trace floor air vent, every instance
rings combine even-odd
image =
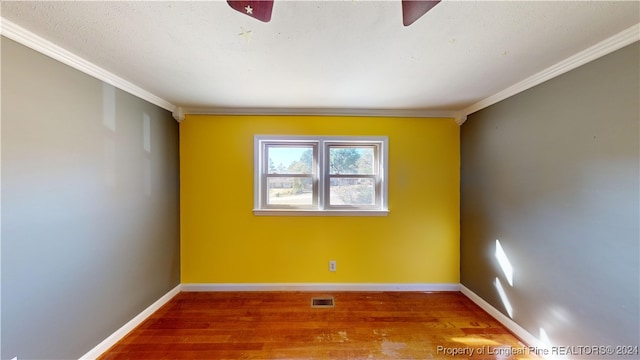
[[[334,306],[334,299],[331,297],[319,297],[317,298],[312,298],[311,303],[311,307],[314,308],[333,308]]]

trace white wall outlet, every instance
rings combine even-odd
[[[330,260],[329,263],[329,271],[334,272],[336,271],[336,261],[334,260]]]

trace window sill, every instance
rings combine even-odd
[[[359,217],[382,216],[387,216],[389,212],[388,210],[286,210],[254,209],[253,212],[255,216],[320,216],[318,217],[327,216],[346,216]]]

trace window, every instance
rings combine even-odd
[[[256,136],[254,140],[254,213],[258,215],[387,215],[387,137],[328,137]]]

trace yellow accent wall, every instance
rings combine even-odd
[[[459,188],[460,176],[459,127],[452,119],[298,116],[235,116],[189,115],[180,125],[181,204],[181,281],[185,283],[459,283]],[[385,217],[306,217],[258,216],[253,215],[253,137],[257,135],[389,136],[389,215]],[[328,272],[328,260],[337,260],[337,272]]]

